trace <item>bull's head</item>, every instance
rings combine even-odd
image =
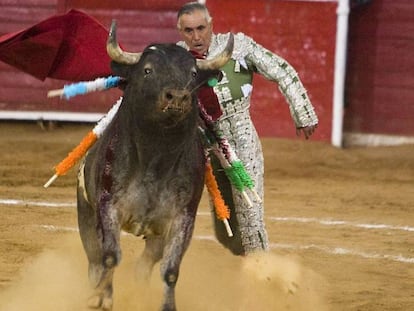
[[[149,46],[141,53],[132,53],[124,51],[120,48],[116,38],[116,23],[113,21],[107,43],[107,51],[112,60],[112,68],[114,73],[126,79],[126,87],[123,101],[134,107],[139,115],[144,115],[146,120],[150,120],[162,123],[166,126],[173,126],[185,118],[188,112],[195,110],[196,106],[196,91],[202,86],[206,84],[209,79],[214,78],[220,79],[222,74],[219,70],[230,58],[233,48],[234,39],[231,34],[228,44],[223,52],[213,59],[209,60],[197,60],[186,50],[174,44],[154,44]]]

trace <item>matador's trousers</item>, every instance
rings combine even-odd
[[[244,164],[254,183],[256,191],[263,202],[259,202],[251,195],[249,195],[254,207],[250,207],[238,190],[230,184],[217,158],[212,155],[212,165],[216,179],[223,197],[230,210],[230,218],[229,222],[234,234],[234,237],[228,237],[225,229],[223,223],[214,216],[214,223],[217,240],[234,254],[239,255],[245,255],[257,251],[268,250],[268,238],[264,222],[264,207],[263,203],[264,193],[263,185],[264,171],[264,162],[261,144],[259,138],[251,120],[248,109],[243,110],[226,118],[217,121],[218,130],[226,137],[239,158]]]

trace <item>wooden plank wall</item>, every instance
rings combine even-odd
[[[40,108],[46,97],[46,88],[53,86],[49,83],[44,83],[26,74],[22,73],[0,61],[0,110],[31,110],[37,106]],[[56,13],[57,0],[0,0],[0,35],[18,31],[28,27]]]
[[[325,2],[284,0],[280,1],[264,0],[253,1],[239,0],[236,5],[231,1],[208,0],[207,4],[214,17],[214,26],[216,31],[242,31],[252,36],[260,43],[284,57],[297,69],[320,116],[321,124],[316,139],[329,140],[331,124],[331,109],[334,41],[336,20],[336,1]],[[108,27],[112,18],[118,19],[119,41],[127,50],[140,50],[146,45],[155,41],[174,42],[179,39],[176,29],[176,12],[185,1],[161,0],[121,1],[99,0],[0,0],[1,8],[0,23],[8,27],[0,29],[5,33],[20,30],[56,13],[64,13],[72,8],[80,9],[93,16]],[[121,93],[115,91],[103,92],[72,99],[69,104],[59,99],[46,99],[46,94],[49,89],[61,87],[64,82],[47,80],[43,83],[0,62],[0,110],[34,110],[106,112]],[[295,130],[286,105],[278,90],[276,85],[257,76],[255,84],[252,113],[258,127],[259,134],[266,136],[294,137]]]
[[[214,28],[216,32],[242,32],[254,38],[257,42],[286,59],[297,71],[306,88],[320,119],[320,125],[313,139],[330,141],[332,122],[333,75],[336,31],[336,1],[322,1],[262,0],[258,1],[244,0],[238,0],[235,6],[233,1],[207,0],[207,4],[213,17]],[[295,129],[286,102],[275,84],[265,80],[257,74],[254,80],[254,87],[252,101],[252,115],[258,131],[261,136],[295,137]]]
[[[58,0],[0,0],[0,35],[5,33],[14,32],[28,27],[54,14],[55,14]]]
[[[369,4],[358,7],[351,11],[350,20],[348,66],[346,97],[345,131],[349,132],[402,135],[414,136],[414,123],[412,119],[414,115],[414,59],[413,55],[414,47],[414,0],[375,0]]]
[[[66,9],[73,8],[77,8],[98,19],[101,23],[109,28],[112,19],[118,20],[118,38],[125,49],[136,50],[141,50],[149,44],[157,42],[175,42],[180,39],[176,30],[176,15],[179,8],[188,1],[178,0],[152,0],[130,1],[94,0],[85,1],[83,0],[66,0]]]
[[[344,129],[349,132],[407,135],[414,135],[414,124],[410,118],[414,113],[414,88],[414,59],[411,55],[414,48],[414,2],[410,0],[377,0],[352,9],[350,17],[348,67]],[[214,28],[216,32],[242,31],[256,39],[260,43],[288,60],[298,71],[316,108],[321,121],[317,136],[321,140],[330,140],[331,127],[334,45],[336,26],[336,1],[325,1],[261,0],[257,1],[239,0],[237,6],[231,1],[208,0],[207,4],[214,18]],[[56,13],[63,13],[72,8],[81,9],[95,17],[105,25],[109,25],[112,18],[119,19],[119,39],[126,49],[140,50],[147,44],[157,41],[175,41],[179,39],[175,29],[176,10],[186,1],[160,0],[129,1],[89,0],[0,0],[0,35],[20,30],[30,26]],[[0,110],[37,110],[105,112],[120,94],[117,90],[73,99],[70,104],[57,100],[46,100],[46,94],[49,89],[61,87],[63,82],[52,80],[40,81],[5,64],[0,61]],[[255,83],[252,112],[260,134],[266,136],[294,137],[294,131],[284,99],[273,84],[257,76]]]

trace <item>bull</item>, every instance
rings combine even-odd
[[[165,287],[161,310],[176,310],[174,289],[178,278],[180,264],[192,236],[196,214],[204,183],[205,155],[198,130],[199,114],[196,91],[212,77],[221,78],[219,68],[227,62],[232,52],[234,38],[230,39],[225,50],[213,60],[197,60],[186,50],[174,44],[152,44],[141,53],[126,52],[117,44],[115,23],[113,21],[108,39],[107,50],[112,60],[111,65],[113,72],[125,79],[122,103],[118,112],[99,140],[85,157],[79,171],[77,194],[78,223],[82,242],[88,261],[88,276],[94,291],[88,302],[89,307],[104,310],[112,310],[113,276],[115,268],[121,260],[120,237],[121,230],[144,237],[146,245],[136,267],[139,278],[148,279],[155,264],[160,261],[161,276]]]

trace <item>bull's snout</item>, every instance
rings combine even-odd
[[[160,98],[160,107],[163,112],[172,111],[181,113],[185,113],[191,110],[191,100],[192,102],[191,94],[188,90],[170,89],[166,89],[161,92]]]

